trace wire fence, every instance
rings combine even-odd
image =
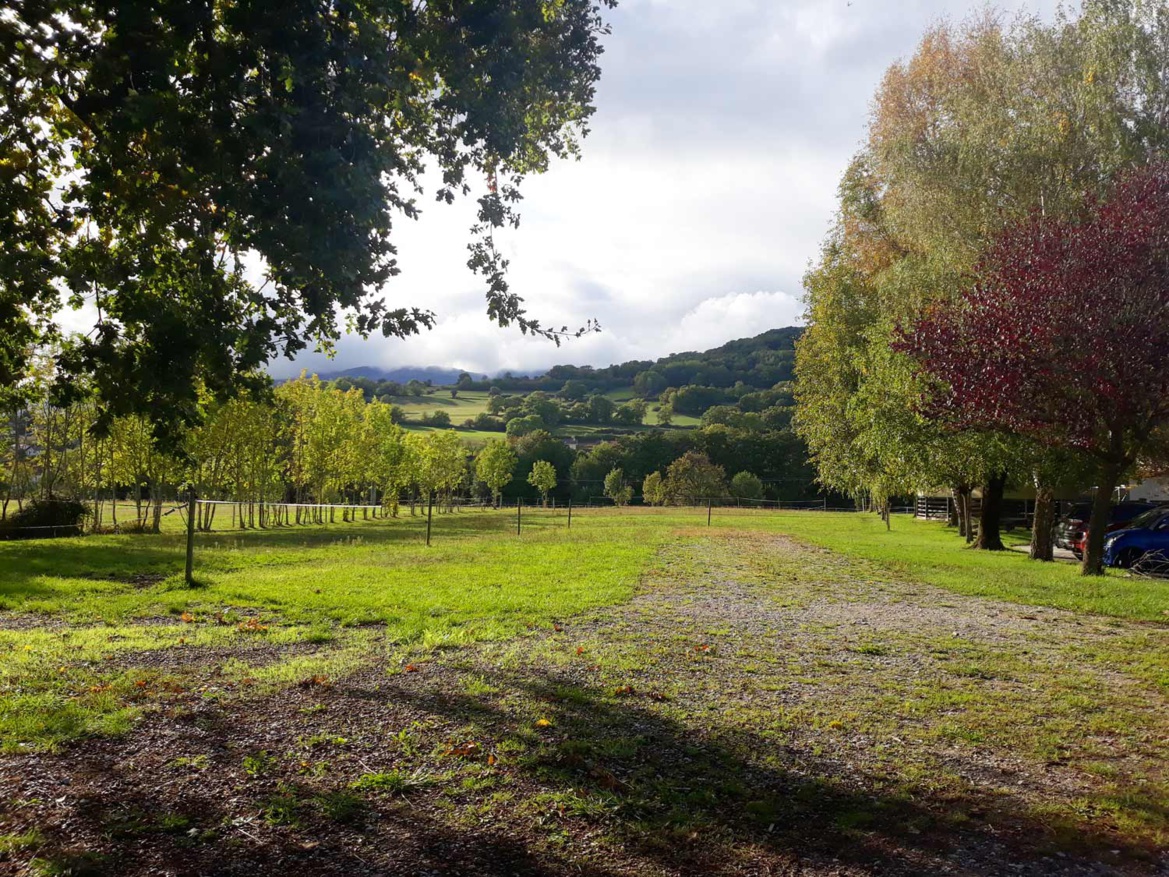
[[[277,502],[254,499],[202,499],[191,493],[179,500],[107,503],[110,520],[117,521],[119,508],[129,521],[100,528],[99,532],[114,533],[185,532],[186,581],[193,586],[195,552],[201,537],[346,526],[369,521],[417,521],[421,537],[429,547],[435,536],[435,519],[474,511],[513,516],[516,536],[535,523],[572,529],[575,514],[587,513],[624,514],[630,509],[607,498],[562,501],[551,497],[545,502],[522,498],[497,501],[476,497],[416,496],[387,503],[345,503]],[[819,512],[857,512],[856,507],[833,505],[827,499],[795,501],[734,498],[696,497],[666,506],[638,508],[639,513],[674,514],[692,513],[712,526],[717,518],[766,514],[782,511]],[[85,521],[5,526],[0,519],[0,539],[81,536],[90,531]],[[103,509],[90,502],[82,517],[101,521]],[[72,504],[74,509],[82,503],[63,500],[61,505]]]

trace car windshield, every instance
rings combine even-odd
[[[1114,507],[1112,511],[1112,521],[1118,522],[1130,521],[1141,514],[1154,508],[1153,506],[1145,503],[1123,503]]]
[[[1132,519],[1129,523],[1129,527],[1136,529],[1148,527],[1155,523],[1156,521],[1167,513],[1166,509],[1154,508]]]

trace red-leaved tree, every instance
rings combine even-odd
[[[914,357],[939,386],[938,395],[927,403],[931,411],[960,427],[1004,430],[1050,446],[1081,449],[1097,461],[1099,473],[1083,568],[1085,574],[1099,574],[1111,495],[1123,475],[1156,441],[1159,429],[1169,423],[1169,164],[1154,164],[1133,172],[1118,182],[1107,199],[1092,204],[1084,216],[1075,219],[1038,217],[1005,231],[980,262],[976,284],[956,301],[930,311],[898,342],[901,349]]]

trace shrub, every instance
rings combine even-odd
[[[764,489],[762,482],[758,477],[749,472],[744,471],[738,473],[731,479],[730,492],[734,498],[757,500],[762,498]]]
[[[691,450],[672,463],[668,468],[664,483],[665,490],[671,504],[676,505],[693,505],[722,499],[727,494],[725,471],[720,467],[713,464],[706,455]]]
[[[81,535],[85,519],[91,514],[85,503],[75,500],[48,499],[30,501],[21,509],[0,522],[0,539],[19,539],[46,538]]]

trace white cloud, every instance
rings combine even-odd
[[[371,365],[441,365],[482,371],[543,369],[557,362],[602,365],[715,345],[798,321],[801,278],[830,224],[838,179],[863,138],[871,98],[888,64],[910,53],[925,27],[940,17],[962,18],[975,7],[971,0],[625,0],[612,12],[595,115],[581,162],[557,162],[548,174],[525,181],[522,226],[497,240],[511,262],[510,282],[535,317],[555,326],[599,319],[604,332],[557,347],[487,323],[479,280],[466,269],[468,230],[474,219],[473,201],[450,206],[425,202],[421,221],[401,220],[395,232],[402,272],[385,290],[392,304],[431,308],[440,319],[435,331],[405,341],[344,339],[332,365],[313,355],[272,367],[275,372]],[[1049,15],[1057,0],[1007,0],[1007,10],[1027,7]]]

